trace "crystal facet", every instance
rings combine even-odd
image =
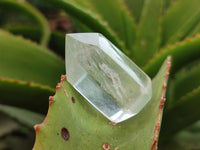
[[[139,113],[151,98],[152,92],[151,81],[149,77],[137,66],[115,46],[102,35],[98,33],[77,33],[73,34],[66,34],[66,69],[67,79],[70,84],[86,99],[98,110],[106,117],[113,122],[117,123],[125,120]]]

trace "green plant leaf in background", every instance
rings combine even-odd
[[[159,69],[160,65],[165,58],[169,55],[171,55],[173,59],[173,63],[171,72],[173,73],[178,70],[185,65],[190,62],[196,60],[200,58],[200,53],[199,49],[200,45],[200,36],[198,35],[196,35],[196,37],[189,39],[187,39],[181,42],[177,43],[173,45],[169,45],[169,46],[161,50],[150,62],[145,65],[144,70],[150,77],[153,77]]]
[[[74,2],[73,2],[66,0],[48,0],[51,4],[56,6],[56,7],[64,9],[64,10],[72,16],[79,19],[79,21],[83,22],[85,24],[90,27],[93,31],[99,32],[106,36],[109,39],[118,47],[123,50],[125,50],[124,46],[122,44],[119,39],[115,36],[115,34],[105,22],[97,15],[88,10],[86,10],[83,8],[79,6]]]
[[[161,130],[159,145],[160,149],[184,150],[199,149],[199,136],[200,126],[197,121],[200,119],[199,102],[199,69],[200,43],[200,5],[199,0],[118,0],[114,1],[110,0],[49,0],[45,1],[35,0],[0,0],[0,7],[0,80],[0,123],[2,136],[0,136],[0,149],[18,150],[27,149],[31,149],[34,137],[33,130],[30,129],[33,124],[39,121],[30,114],[35,114],[42,116],[46,113],[48,105],[48,99],[49,95],[53,95],[55,91],[55,86],[58,81],[61,74],[65,74],[63,57],[64,59],[65,31],[62,27],[66,29],[69,24],[73,26],[76,32],[99,32],[103,34],[145,71],[150,77],[154,78],[153,82],[154,100],[159,100],[160,92],[163,81],[162,71],[155,77],[162,63],[169,54],[173,58],[171,74],[168,86],[167,95],[167,103],[164,110],[163,123]],[[67,82],[62,82],[69,96],[67,98],[63,92],[63,88],[58,88],[57,93],[53,98],[54,102],[50,101],[51,106],[47,117],[43,124],[35,127],[39,130],[37,135],[36,146],[39,142],[46,143],[54,143],[58,140],[60,146],[69,145],[74,148],[73,145],[77,146],[82,149],[81,145],[85,144],[88,149],[95,149],[94,147],[90,148],[87,142],[93,146],[98,146],[98,149],[102,149],[102,145],[108,148],[115,149],[126,149],[130,147],[132,149],[156,149],[157,140],[157,136],[159,132],[160,122],[155,126],[156,119],[161,118],[155,115],[158,110],[158,103],[149,103],[141,113],[133,119],[121,123],[115,126],[109,125],[106,119],[89,105]],[[70,133],[70,137],[69,141],[65,141],[61,135],[61,126],[66,127]],[[16,37],[1,30],[7,30],[12,33],[17,35],[21,35],[25,38]],[[73,95],[75,99],[76,103],[68,103]],[[73,120],[77,113],[81,113],[82,119],[79,115],[77,120]],[[50,136],[49,142],[46,138],[41,138],[45,135]],[[43,46],[47,46],[57,54],[50,51]],[[25,39],[24,38],[30,39],[37,42],[37,44]],[[120,133],[114,133],[118,131],[128,135],[126,137]],[[62,113],[70,113],[65,116],[67,119],[66,121]],[[73,20],[68,24],[65,20]],[[83,141],[82,136],[89,141]],[[152,114],[153,118],[150,122],[150,117]],[[78,139],[75,143],[73,138]],[[85,114],[90,111],[92,114]],[[134,122],[130,126],[129,122]],[[67,133],[65,128],[63,133]],[[79,131],[79,137],[76,131]],[[149,115],[145,115],[148,111]],[[124,129],[126,125],[128,129]],[[151,136],[151,140],[147,138]],[[139,124],[141,129],[138,129]],[[62,57],[60,58],[56,54]]]
[[[50,33],[50,31],[47,20],[46,19],[39,11],[27,3],[28,2],[17,0],[1,0],[0,3],[0,7],[10,8],[15,10],[15,9],[19,11],[19,10],[24,12],[32,17],[32,19],[37,21],[41,29],[42,33],[41,40],[40,40],[42,45],[46,46],[48,44]]]
[[[8,78],[20,80],[24,81],[28,81],[36,83],[39,83],[43,85],[47,85],[51,87],[55,87],[60,75],[61,74],[65,72],[64,63],[64,61],[53,53],[46,49],[22,38],[14,36],[3,31],[0,31],[0,65],[1,70],[0,74],[0,78]]]
[[[168,107],[165,112],[166,112],[164,117],[163,120],[163,124],[162,129],[163,127],[162,133],[161,131],[162,140],[169,140],[168,137],[173,135],[179,131],[183,129],[193,123],[194,123],[199,120],[200,113],[199,108],[200,103],[199,99],[200,93],[200,87],[198,87],[184,96],[177,100],[173,105]],[[173,121],[173,125],[172,123]]]
[[[0,98],[0,103],[3,104],[15,106],[32,110],[33,111],[42,113],[46,113],[48,106],[48,97],[55,92],[54,89],[51,88],[47,86],[43,86],[38,84],[35,84],[30,82],[26,82],[18,80],[14,80],[6,78],[0,78],[0,87],[1,91]]]
[[[131,13],[134,18],[135,18],[136,22],[139,22],[143,7],[144,3],[145,0],[138,0],[140,1],[136,0],[124,0],[127,5],[127,6],[130,10]]]
[[[88,1],[85,1],[89,3],[89,7],[85,7],[86,9],[90,8],[90,9],[94,14],[95,12],[100,15],[100,17],[107,21],[108,24],[117,35],[121,41],[125,42],[126,49],[128,49],[130,54],[131,51],[129,51],[133,48],[135,37],[136,32],[136,28],[135,23],[132,17],[129,13],[127,8],[126,7],[125,3],[122,2],[124,1],[118,0],[114,0],[116,1],[110,0],[86,0]],[[110,7],[105,7],[105,5],[106,4]],[[75,0],[77,1],[77,4],[79,4],[79,1]],[[110,13],[110,12],[114,12],[115,13]],[[117,19],[117,23],[116,21]]]
[[[38,114],[40,113],[35,113],[28,110],[22,109],[15,107],[4,105],[1,104],[0,107],[0,112],[1,112],[6,115],[7,115],[15,120],[16,120],[20,123],[30,128],[34,128],[33,127],[36,123],[40,123],[44,118],[44,115]]]
[[[35,126],[36,134],[36,141],[33,150],[46,149],[89,149],[102,149],[103,146],[107,147],[111,146],[112,149],[133,149],[137,150],[144,149],[156,149],[158,135],[160,122],[162,114],[162,109],[164,102],[164,96],[168,74],[169,74],[170,62],[170,57],[164,63],[162,67],[157,75],[154,79],[152,84],[153,88],[153,94],[152,98],[145,108],[136,116],[128,120],[123,122],[116,125],[113,125],[104,117],[93,107],[71,86],[69,84],[67,81],[64,81],[65,76],[61,78],[61,82],[57,86],[57,90],[55,96],[50,97],[49,102],[49,110],[45,120],[44,119],[43,123]],[[54,143],[60,143],[58,145]]]
[[[132,57],[135,62],[140,66],[144,66],[150,58],[152,58],[157,51],[159,50],[160,40],[161,40],[160,35],[160,29],[161,31],[160,24],[160,20],[162,11],[163,1],[164,0],[145,0],[144,3],[141,16],[138,25],[136,37],[136,42],[134,46],[134,50],[131,57]]]
[[[163,18],[163,38],[162,43],[163,45],[168,44],[174,43],[185,38],[191,31],[197,25],[198,25],[200,18],[200,1],[198,0],[192,0],[192,2],[187,0],[177,0],[169,9]]]

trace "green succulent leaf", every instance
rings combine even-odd
[[[197,122],[191,126],[185,129],[177,134],[172,138],[170,139],[170,143],[165,143],[161,145],[160,144],[160,149],[163,150],[192,150],[196,150],[200,149],[200,142],[199,144],[200,138],[200,123],[199,121]]]
[[[53,53],[43,47],[37,45],[29,41],[22,39],[24,38],[17,37],[0,30],[0,67],[1,69],[0,74],[0,78],[8,78],[20,80],[24,81],[28,81],[41,84],[50,86],[51,87],[55,87],[56,84],[59,78],[60,74],[64,73],[65,71],[64,61]]]
[[[189,35],[189,37],[193,37],[197,34],[200,34],[200,24],[199,22],[197,26],[196,24],[196,27],[192,30],[191,31]]]
[[[173,91],[170,93],[173,94],[173,101],[175,102],[183,96],[197,88],[200,84],[200,63],[198,64],[195,60],[194,65],[195,66],[183,68],[180,72],[176,73],[172,81],[170,82],[173,82]],[[194,81],[196,82],[193,82]]]
[[[23,109],[11,106],[5,105],[0,104],[0,112],[12,118],[21,124],[22,124],[30,128],[33,128],[34,125],[41,122],[44,118],[45,116],[38,113],[32,112],[28,110]]]
[[[121,42],[117,37],[116,35],[111,28],[107,25],[105,21],[102,20],[99,16],[94,13],[90,11],[85,9],[82,7],[78,5],[73,1],[63,0],[48,0],[48,2],[49,2],[53,5],[64,10],[73,17],[76,18],[78,18],[78,20],[85,24],[93,30],[93,31],[102,33],[105,36],[109,39],[118,47],[122,50],[125,50],[125,48]]]
[[[182,97],[178,100],[171,106],[166,109],[165,112],[163,119],[162,125],[161,136],[163,141],[169,139],[169,137],[175,134],[179,131],[192,124],[200,119],[200,112],[199,107],[200,103],[199,99],[200,95],[200,87],[199,87],[188,93],[186,95]]]
[[[140,1],[136,0],[124,0],[131,13],[134,18],[135,18],[136,22],[139,22],[143,7],[144,3],[145,0],[138,0]]]
[[[153,58],[148,64],[147,63],[143,69],[148,75],[152,77],[155,75],[159,68],[162,63],[168,55],[171,55],[173,60],[172,65],[173,63],[171,72],[173,73],[179,69],[184,66],[188,63],[197,59],[200,57],[200,49],[199,51],[200,45],[200,37],[198,34],[196,37],[189,39],[187,39],[179,43],[173,44],[175,45],[170,45],[167,47],[163,49],[157,54]]]
[[[136,116],[121,123],[117,124],[109,123],[109,121],[85,100],[67,81],[64,81],[65,76],[61,78],[61,82],[56,87],[60,87],[56,92],[55,96],[50,97],[49,102],[49,110],[45,120],[44,119],[43,123],[35,126],[36,134],[36,141],[33,150],[46,149],[68,149],[72,150],[79,149],[100,149],[111,146],[112,149],[133,149],[137,150],[144,149],[155,149],[157,144],[159,130],[162,113],[162,109],[164,102],[164,95],[168,72],[170,67],[170,58],[163,64],[163,65],[156,77],[154,79],[152,84],[153,88],[153,94],[152,98],[145,108]]]
[[[108,24],[117,35],[118,35],[119,39],[120,39],[125,42],[125,45],[127,49],[132,49],[135,38],[136,28],[134,21],[127,8],[124,2],[120,0],[114,0],[116,1],[110,0],[86,0],[88,1],[85,1],[89,3],[89,7],[87,4],[85,8],[97,13],[98,14],[105,20],[106,20]],[[77,4],[81,4],[78,2],[80,1],[74,0],[77,1]],[[105,7],[105,3],[108,6],[110,7]],[[110,13],[113,12],[115,13]]]
[[[1,113],[0,114],[0,138],[1,138],[6,135],[19,128],[19,124],[14,121],[13,120],[9,118],[5,115]],[[0,141],[0,150],[1,148],[1,144],[2,144]]]
[[[41,35],[42,35],[40,31],[37,27],[25,26],[10,26],[6,27],[3,29],[15,35],[19,35],[24,37],[26,39],[30,39],[31,41],[39,43]]]
[[[12,133],[8,135],[7,135],[0,140],[0,146],[1,150],[28,150],[32,148],[32,144],[34,139],[34,135],[32,131],[32,130],[24,128],[21,127],[20,129],[16,130]]]
[[[46,113],[46,112],[48,105],[48,99],[49,95],[51,95],[55,92],[54,89],[50,88],[51,87],[41,85],[39,84],[35,84],[30,82],[26,82],[18,80],[14,80],[6,78],[0,78],[0,103],[3,104],[15,106],[32,110],[38,112],[42,113]]]
[[[179,0],[172,5],[164,16],[163,21],[163,39],[162,44],[166,45],[164,44],[174,43],[186,37],[190,32],[200,21],[200,1],[198,0],[192,0],[192,2],[187,0]]]
[[[44,45],[44,46],[48,44],[49,39],[50,35],[51,32],[47,21],[45,17],[36,9],[27,2],[18,0],[1,0],[0,3],[0,7],[9,7],[13,9],[19,10],[24,12],[31,16],[32,18],[34,18],[32,19],[37,21],[41,29],[42,33],[41,40],[40,40],[42,45]]]
[[[165,11],[169,9],[168,8],[177,0],[164,0],[164,9]]]
[[[28,39],[32,39],[30,40],[37,42],[38,44],[41,36],[40,30],[38,28],[31,26],[18,26],[16,27],[6,27],[5,30],[9,30],[8,31],[15,35],[21,35],[25,38]],[[51,34],[49,42],[49,48],[55,52],[57,52],[55,53],[61,56],[64,56],[65,52],[65,34],[57,31],[52,31]]]
[[[155,53],[159,50],[160,40],[160,22],[161,14],[162,10],[163,0],[145,0],[144,3],[144,4],[138,27],[136,38],[137,38],[136,41],[134,48],[134,50],[131,56],[134,60],[139,66],[144,66],[147,62],[148,60],[152,58]]]

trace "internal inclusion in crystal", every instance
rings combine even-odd
[[[151,98],[152,92],[151,85],[151,81],[149,77],[127,57],[117,48],[109,41],[105,37],[98,33],[78,33],[74,34],[70,34],[66,35],[66,69],[67,79],[72,86],[86,99],[97,109],[106,117],[113,122],[118,123],[127,119],[139,113],[144,107]]]

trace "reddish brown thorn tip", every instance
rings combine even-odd
[[[200,35],[200,33],[198,33],[197,32],[196,37],[199,37]]]
[[[165,105],[166,98],[162,98],[161,101],[160,106],[159,104],[159,109],[163,109],[164,103]]]
[[[38,124],[34,126],[35,131],[36,133],[40,130],[41,126],[41,124]]]
[[[39,87],[41,87],[41,84],[39,83],[35,84]]]
[[[111,121],[110,123],[109,121],[109,125],[117,126],[116,125],[118,124],[116,123]]]
[[[75,103],[76,102],[74,97],[71,97],[72,103]]]
[[[68,132],[67,128],[63,127],[61,130],[61,136],[62,136],[64,140],[68,141],[70,137],[69,130]]]
[[[54,104],[54,97],[53,96],[49,96],[49,107],[53,102]]]
[[[28,81],[25,83],[28,85],[32,84]]]
[[[61,82],[66,81],[66,75],[61,75]]]
[[[57,91],[60,87],[61,89],[62,84],[60,83],[58,83],[56,87],[56,89]]]
[[[168,71],[165,75],[165,78],[168,78],[169,74],[169,73]]]
[[[157,141],[154,141],[152,146],[151,149],[152,150],[157,150]]]
[[[20,80],[14,79],[13,82],[18,83],[19,81]]]
[[[185,38],[186,41],[190,41],[192,39],[188,37]]]
[[[111,148],[111,146],[107,143],[106,143],[102,144],[102,146],[103,150],[110,150]]]
[[[167,84],[165,82],[163,85],[163,90],[165,90],[167,86]]]

